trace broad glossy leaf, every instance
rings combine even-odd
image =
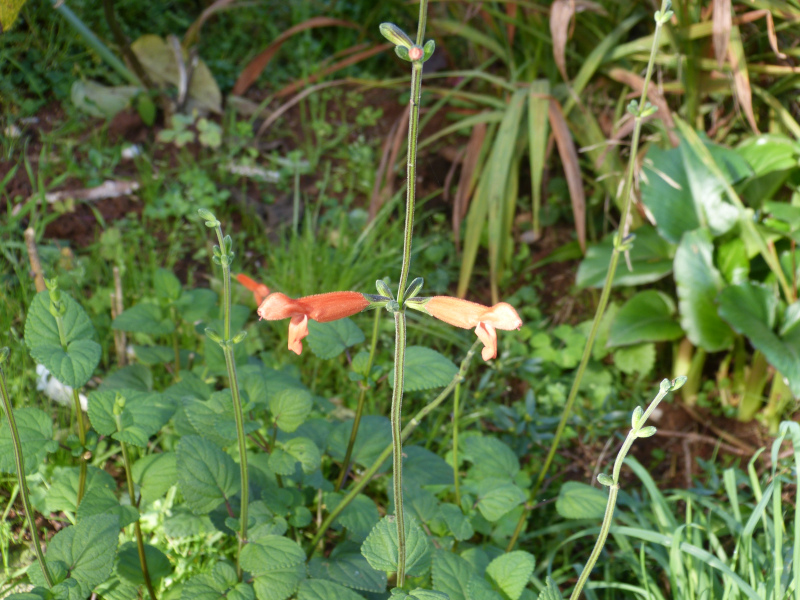
[[[258,600],[284,600],[296,592],[299,583],[306,578],[305,554],[300,546],[295,542],[287,538],[278,536],[267,536],[261,538],[256,542],[251,542],[244,547],[241,554],[241,565],[255,577],[254,582],[255,593]]]
[[[81,522],[85,519],[92,516],[104,514],[113,515],[117,516],[119,520],[119,525],[122,529],[139,519],[139,513],[137,509],[129,504],[122,505],[112,490],[106,487],[100,486],[92,486],[86,492],[82,499],[77,511],[77,522]]]
[[[82,597],[87,598],[94,587],[108,579],[114,565],[120,528],[118,518],[110,515],[97,515],[85,519],[76,525],[63,529],[56,534],[49,543],[45,559],[48,564],[59,561],[65,565],[71,577],[77,581],[80,587]],[[41,577],[41,570],[30,570],[29,574],[36,585]]]
[[[440,507],[441,514],[456,540],[463,541],[470,539],[474,534],[474,530],[469,520],[460,507],[450,503],[442,503]]]
[[[145,583],[137,548],[136,542],[131,541],[124,544],[119,548],[116,569],[118,575],[134,585],[141,585]],[[155,583],[172,573],[172,566],[167,556],[160,549],[148,544],[144,544],[145,558],[151,580]]]
[[[356,552],[334,553],[329,557],[316,557],[308,564],[311,577],[315,579],[327,579],[352,589],[376,593],[381,593],[385,591],[387,582],[387,576],[385,572],[376,570],[371,567],[364,556]]]
[[[719,295],[719,314],[739,333],[745,335],[754,348],[762,352],[770,364],[788,379],[790,388],[795,397],[800,397],[800,301],[794,303],[786,311],[780,335],[774,332],[775,326],[777,300],[773,292],[768,288],[752,282],[745,282],[737,285],[728,286]]]
[[[618,311],[611,326],[607,346],[612,347],[649,342],[666,341],[678,339],[683,336],[683,330],[674,318],[675,306],[671,299],[666,295],[654,290],[647,290],[637,294],[625,303]]]
[[[140,303],[124,311],[116,317],[112,323],[112,328],[117,330],[154,335],[167,335],[174,331],[175,325],[169,317],[164,316],[161,308],[157,304]]]
[[[724,285],[721,276],[713,264],[712,259],[713,248],[710,234],[704,230],[698,230],[685,234],[675,255],[675,274],[681,319],[681,324],[689,339],[694,345],[710,352],[720,351],[731,346],[734,334],[730,327],[718,316],[716,302],[717,295]]]
[[[362,541],[367,537],[373,528],[380,521],[380,515],[374,501],[363,494],[359,494],[354,499],[341,513],[334,522],[334,524],[346,528],[351,536]],[[324,499],[329,510],[334,510],[344,495],[340,493],[327,493]]]
[[[35,408],[24,407],[14,410],[14,417],[22,448],[23,464],[26,474],[30,475],[35,472],[48,454],[54,452],[58,449],[58,442],[53,439],[53,425],[51,417],[42,411]],[[9,473],[16,473],[16,467],[11,432],[7,418],[0,410],[0,472]]]
[[[608,492],[580,482],[566,482],[561,488],[556,503],[556,508],[561,517],[572,519],[600,519],[604,515],[608,499]]]
[[[349,318],[345,318],[324,323],[309,320],[308,326],[309,332],[307,339],[309,346],[315,355],[323,359],[331,359],[338,356],[348,348],[364,341],[365,337],[360,328]]]
[[[171,487],[177,483],[177,458],[175,452],[162,452],[160,453],[143,456],[134,463],[132,469],[132,475],[134,482],[138,485],[141,498],[147,502],[151,502],[164,496]]]
[[[308,416],[313,406],[312,395],[304,389],[292,388],[281,390],[270,399],[269,408],[273,418],[281,431],[288,432],[294,432],[305,420]]]
[[[658,281],[671,273],[673,267],[672,260],[674,253],[674,246],[660,237],[653,227],[645,225],[633,232],[636,236],[629,253],[632,270],[628,269],[626,261],[621,257],[613,281],[613,286],[635,286]],[[609,234],[599,243],[588,248],[585,259],[580,264],[575,283],[579,288],[590,287],[601,288],[605,282],[613,248],[613,234]]]
[[[409,392],[443,387],[450,383],[458,371],[456,365],[437,351],[421,346],[410,346],[406,348],[405,363],[404,390]],[[393,378],[389,377],[390,386],[393,386]]]
[[[65,511],[75,513],[77,508],[77,492],[79,481],[79,467],[56,467],[53,474],[52,484],[47,493],[45,503],[47,512]],[[96,486],[108,488],[110,490],[116,490],[116,482],[110,474],[96,467],[89,465],[87,469],[85,491],[86,495]]]
[[[353,591],[333,582],[321,579],[305,580],[300,584],[297,597],[297,600],[363,600],[363,597]]]
[[[210,572],[195,576],[188,580],[182,589],[181,600],[255,600],[255,593],[252,586],[246,583],[239,583],[235,567],[226,562],[218,562]]]
[[[375,526],[361,547],[361,552],[374,569],[388,572],[396,572],[398,553],[397,528],[394,516],[387,516],[380,520]],[[430,566],[431,552],[432,548],[428,537],[411,514],[405,513],[404,519],[406,543],[406,573],[410,576],[420,576],[426,573]]]
[[[490,522],[496,522],[507,513],[525,501],[526,496],[522,489],[507,480],[487,478],[481,481],[478,488],[478,508],[483,517]]]
[[[680,147],[667,150],[652,146],[642,170],[642,201],[655,219],[659,233],[671,243],[679,243],[685,233],[702,228],[708,228],[715,237],[729,231],[738,220],[738,209],[728,202],[724,194],[725,182],[721,181],[704,165],[687,142],[681,138]],[[744,160],[731,150],[712,144],[706,140],[706,145],[729,183],[735,183],[752,172]]]
[[[362,419],[353,449],[352,458],[353,462],[363,467],[369,467],[391,442],[391,424],[386,417],[375,415],[366,415]],[[333,459],[339,461],[343,460],[347,445],[352,429],[353,420],[348,420],[336,425],[328,439],[328,451]]]
[[[508,445],[496,437],[480,435],[467,435],[463,441],[464,455],[473,465],[470,471],[470,476],[476,479],[491,478],[505,478],[512,480],[520,470],[519,461],[517,457]]]
[[[492,561],[487,568],[486,573],[510,600],[518,600],[529,581],[535,566],[535,558],[527,552],[519,550],[501,555]]]
[[[47,368],[54,377],[64,384],[73,388],[80,388],[90,379],[101,357],[102,349],[94,340],[96,335],[92,324],[83,308],[66,293],[62,293],[62,302],[66,309],[62,322],[66,352],[62,346],[57,321],[49,312],[50,299],[48,291],[42,291],[35,296],[28,310],[25,326],[25,341],[33,358]]]
[[[453,552],[442,550],[438,550],[433,553],[432,570],[432,580],[434,590],[446,593],[450,600],[470,600],[468,592],[468,586],[471,579],[476,576],[470,564],[465,560]]]
[[[187,506],[196,514],[207,514],[225,501],[230,499],[240,491],[239,469],[231,457],[209,441],[197,436],[185,436],[180,440],[176,451],[179,488],[183,495]]]
[[[93,426],[98,433],[111,436],[116,440],[141,447],[146,447],[149,438],[157,433],[173,414],[175,409],[170,399],[156,392],[145,392],[129,389],[101,390],[91,393],[89,397],[89,416]],[[115,415],[114,410],[118,396],[124,400],[124,406],[120,415]]]

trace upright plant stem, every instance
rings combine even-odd
[[[364,472],[359,480],[353,484],[345,496],[327,516],[320,526],[310,544],[307,554],[309,561],[324,534],[343,511],[368,484],[393,452],[395,443],[388,445],[369,468]],[[462,361],[458,372],[451,381],[440,393],[437,397],[414,415],[402,430],[400,437],[401,441],[405,441],[428,414],[437,408],[446,400],[457,384],[463,380],[471,361],[481,343],[478,339],[472,346]]]
[[[634,117],[634,126],[631,143],[630,153],[622,195],[624,206],[620,222],[620,229],[616,234],[607,275],[589,335],[565,406],[547,456],[529,495],[529,505],[533,502],[544,481],[558,447],[579,390],[586,367],[591,356],[595,339],[608,302],[620,255],[624,251],[622,239],[631,211],[633,174],[635,167],[648,88],[652,75],[655,56],[657,51],[662,22],[657,18],[650,55],[643,84],[637,113]],[[527,519],[531,507],[525,507],[506,550],[512,551]],[[664,14],[668,10],[669,0],[662,0],[660,13]]]
[[[402,588],[405,580],[405,537],[402,484],[402,458],[401,417],[404,380],[403,382],[406,335],[405,313],[398,311],[395,315],[395,332],[396,336],[394,364],[394,385],[391,409],[391,421],[393,448],[393,487],[398,546],[397,586]]]
[[[87,473],[87,460],[85,447],[86,445],[86,431],[78,389],[72,389],[73,406],[77,421],[79,441],[82,448],[79,460],[79,480],[77,494],[77,504],[79,505],[84,495]],[[68,345],[64,329],[63,318],[59,313],[54,316],[56,323],[62,348],[66,353]]]
[[[243,548],[247,540],[249,491],[249,484],[247,467],[246,438],[244,430],[244,420],[233,349],[230,321],[231,303],[230,262],[221,228],[217,226],[216,231],[223,254],[221,264],[223,272],[223,336],[222,347],[225,359],[232,396],[238,443],[241,485],[241,490],[240,494],[241,502],[239,518],[240,522],[240,529],[237,552],[237,575],[241,581],[242,571],[239,559]]]
[[[461,503],[459,469],[458,452],[459,416],[459,405],[461,385],[460,383],[455,386],[453,413],[453,460],[454,483],[456,504],[460,509]]]
[[[359,394],[356,411],[350,437],[340,473],[337,480],[335,487],[336,492],[340,491],[348,472],[353,449],[359,428],[365,402],[368,387],[362,384]],[[372,366],[376,349],[381,312],[376,309],[374,317],[371,346],[366,371],[368,380]]]
[[[158,600],[153,587],[147,564],[142,533],[139,518],[134,523],[134,528],[138,554],[146,587],[152,600]],[[132,465],[129,455],[126,442],[120,442],[121,450],[125,469],[127,486],[131,504],[138,509],[139,505],[139,498],[136,497],[134,484],[132,476]]]
[[[22,500],[26,518],[31,534],[31,538],[36,556],[43,574],[44,579],[49,589],[53,585],[53,580],[45,561],[35,523],[33,510],[30,503],[20,439],[14,416],[11,402],[7,390],[7,386],[4,371],[0,365],[0,391],[2,395],[3,405],[8,423],[11,436],[20,494]],[[3,357],[0,353],[0,363]],[[8,352],[4,347],[3,351]]]
[[[393,449],[393,487],[398,546],[397,586],[403,588],[405,581],[405,535],[402,490],[402,454],[401,421],[404,375],[404,362],[406,342],[406,327],[404,309],[405,292],[409,274],[414,219],[415,199],[417,144],[419,121],[419,110],[421,91],[421,79],[423,64],[421,60],[413,60],[412,65],[408,143],[407,180],[407,192],[402,265],[397,296],[398,309],[395,313],[395,337],[394,382],[391,411],[391,418]],[[421,0],[416,40],[416,45],[421,47],[424,39],[428,0]]]
[[[588,580],[592,570],[598,559],[608,536],[612,522],[619,488],[619,476],[623,462],[633,443],[639,435],[647,420],[661,401],[672,388],[668,379],[664,380],[658,394],[644,413],[633,426],[629,432],[619,452],[615,461],[611,478],[613,482],[609,486],[609,496],[600,532],[590,557],[585,566],[571,595],[569,600],[578,600],[583,588]]]

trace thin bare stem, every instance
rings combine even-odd
[[[650,56],[634,121],[629,160],[622,195],[624,204],[620,222],[620,229],[616,234],[607,275],[589,335],[566,403],[548,453],[530,493],[528,505],[534,505],[535,496],[541,488],[557,450],[578,393],[582,379],[593,349],[593,345],[608,303],[620,255],[625,249],[623,240],[631,212],[633,174],[635,169],[642,124],[646,108],[647,92],[652,75],[654,62],[658,47],[658,42],[663,23],[659,16],[667,12],[669,0],[662,0],[661,10],[656,15],[656,24]],[[512,551],[527,520],[530,509],[524,509],[507,547],[507,551]]]
[[[8,394],[5,373],[1,366],[8,354],[8,349],[4,348],[0,350],[0,392],[11,436],[19,488],[27,521],[31,534],[31,538],[36,556],[43,574],[44,579],[49,589],[53,586],[53,579],[45,561],[34,519],[34,513],[30,502],[21,444],[18,431],[14,417],[12,405]]]

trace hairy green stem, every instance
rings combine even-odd
[[[555,455],[578,393],[582,379],[592,353],[594,342],[607,306],[620,256],[624,249],[622,241],[631,211],[632,199],[632,185],[643,119],[643,113],[646,107],[647,93],[652,74],[662,24],[657,18],[652,46],[640,97],[637,113],[634,117],[634,122],[629,159],[622,193],[623,209],[620,221],[620,229],[617,233],[611,256],[609,267],[589,335],[569,394],[547,456],[529,495],[529,505],[534,504],[535,497],[542,485]],[[507,547],[507,551],[512,551],[527,520],[530,508],[526,507],[523,511]],[[668,10],[669,0],[662,0],[661,15]]]
[[[461,385],[460,383],[455,386],[453,413],[453,454],[452,463],[454,475],[455,500],[456,505],[461,508],[460,480],[459,475],[458,447],[459,421],[459,405]]]
[[[79,481],[78,485],[76,506],[80,504],[84,495],[87,473],[86,429],[78,390],[73,388],[72,391],[73,407],[77,422],[79,441],[81,445],[81,453],[79,459]],[[61,345],[64,352],[67,352],[68,345],[64,328],[63,318],[57,310],[54,316],[56,322]],[[61,306],[59,301],[54,303],[58,306]]]
[[[142,533],[139,518],[138,516],[134,524],[134,529],[136,540],[138,555],[146,588],[152,600],[158,600],[153,587],[147,563]],[[139,506],[139,499],[136,495],[132,474],[132,465],[128,451],[127,443],[120,441],[120,445],[122,454],[126,477],[126,481],[131,504],[138,510]],[[118,427],[121,429],[121,418],[117,416]]]
[[[243,573],[240,562],[241,552],[247,541],[248,522],[249,486],[246,447],[246,436],[244,430],[244,420],[233,349],[234,343],[231,338],[231,295],[230,260],[231,256],[227,252],[221,228],[218,224],[215,229],[218,237],[222,256],[221,264],[223,272],[223,338],[221,346],[224,354],[232,397],[237,434],[241,485],[240,500],[240,527],[238,543],[236,567],[238,576],[241,581]]]
[[[366,393],[368,388],[366,384],[362,384],[360,389],[356,411],[350,437],[344,459],[342,465],[335,487],[336,493],[340,490],[346,479],[355,442],[360,424],[366,397]],[[376,350],[381,311],[375,309],[371,345],[366,370],[366,377],[368,382]]]
[[[11,436],[19,488],[27,521],[31,534],[31,538],[36,556],[43,574],[44,579],[49,589],[53,586],[53,579],[46,564],[40,542],[38,532],[35,525],[33,509],[30,503],[21,444],[12,406],[8,393],[4,370],[0,367],[0,392],[2,396],[3,405],[8,423]]]
[[[393,467],[393,486],[398,545],[397,586],[403,588],[405,581],[405,565],[406,557],[402,486],[402,457],[401,416],[403,395],[404,365],[406,342],[406,326],[404,310],[404,301],[409,273],[414,220],[416,176],[417,144],[419,124],[419,113],[421,93],[422,60],[413,60],[412,64],[407,163],[407,191],[402,264],[397,295],[397,309],[394,314],[395,324],[394,386],[393,390],[391,412]],[[422,46],[426,25],[428,0],[421,0],[416,40],[416,46]]]
[[[405,314],[399,310],[395,315],[395,331],[394,384],[391,408],[391,420],[393,456],[393,488],[398,545],[397,586],[402,588],[405,581],[405,536],[402,487],[402,448],[401,419],[404,378],[404,367],[406,336],[406,329]]]
[[[343,511],[371,481],[373,477],[393,452],[394,444],[389,444],[370,467],[364,472],[359,480],[354,483],[345,496],[327,516],[320,526],[309,546],[307,556],[309,560],[324,534]],[[440,393],[436,398],[415,414],[402,430],[400,437],[401,441],[405,441],[428,414],[440,406],[454,389],[457,384],[463,380],[473,356],[482,343],[477,340],[467,353],[461,364],[458,372],[451,381]]]
[[[637,438],[647,420],[661,401],[671,389],[670,380],[664,380],[658,393],[647,409],[630,430],[616,458],[612,473],[612,483],[609,487],[609,496],[603,520],[601,525],[601,529],[591,554],[581,574],[571,595],[570,600],[578,599],[598,559],[607,539],[612,522],[619,489],[619,477],[623,462],[633,443]]]

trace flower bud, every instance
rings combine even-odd
[[[408,49],[408,56],[411,61],[420,61],[424,55],[424,50],[420,47],[415,45]]]
[[[219,226],[220,222],[216,218],[214,214],[210,210],[203,208],[198,209],[198,215],[206,221],[205,225],[210,228],[215,228]]]
[[[232,340],[232,344],[237,344],[243,341],[247,335],[247,331],[243,330],[242,330],[235,335]]]
[[[222,338],[214,329],[210,328],[206,328],[205,330],[205,334],[213,341],[220,344],[222,343]]]
[[[670,391],[677,391],[685,384],[687,380],[687,376],[679,376],[673,380],[671,386]]]
[[[416,277],[411,283],[406,290],[404,298],[407,299],[413,298],[417,296],[422,288],[424,284],[424,279],[421,277]]]
[[[412,62],[409,54],[409,50],[403,46],[395,46],[395,52],[399,58],[408,62]]]
[[[380,33],[389,41],[399,47],[410,48],[413,44],[413,43],[409,36],[401,29],[396,25],[392,23],[382,23],[379,27]]]
[[[672,386],[672,382],[668,379],[663,379],[660,383],[660,390],[662,393],[666,393],[670,390]]]
[[[657,431],[656,427],[652,426],[648,426],[641,429],[637,434],[637,438],[645,438],[653,436]]]
[[[598,482],[604,486],[609,487],[614,484],[613,478],[608,475],[604,473],[600,473],[597,477]]]
[[[388,298],[393,299],[394,297],[390,288],[388,284],[385,280],[376,280],[376,288],[379,294],[384,297]]]
[[[643,415],[643,409],[638,405],[634,410],[632,416],[631,424],[632,428],[636,428],[638,425]]]
[[[426,42],[423,48],[423,54],[422,61],[424,62],[428,61],[434,52],[435,48],[435,43],[433,39]]]

